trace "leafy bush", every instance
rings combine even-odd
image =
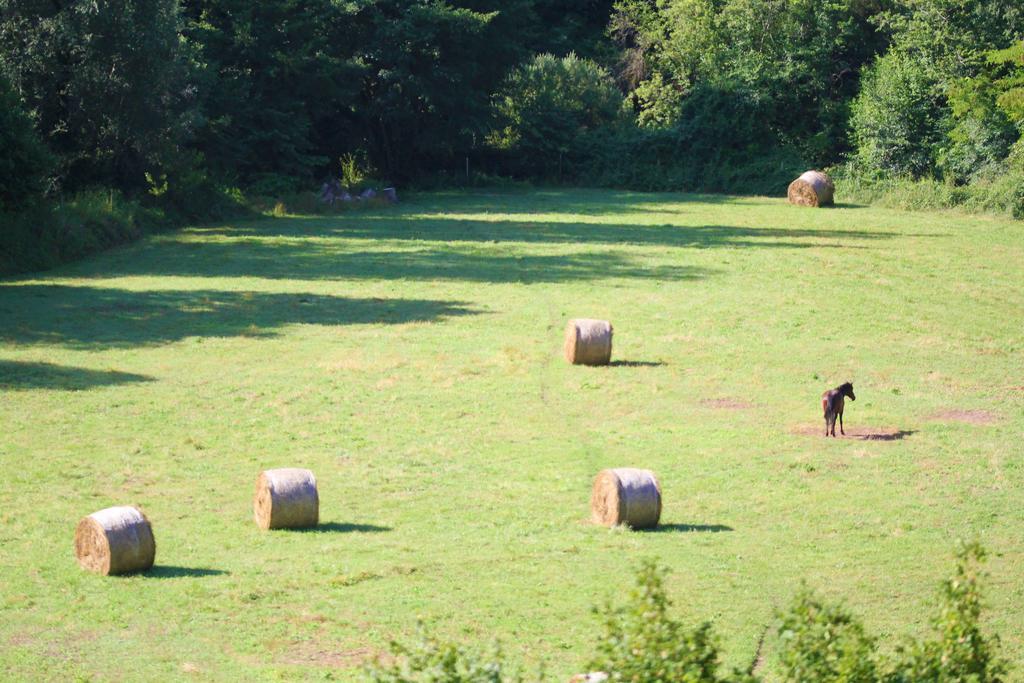
[[[871,683],[877,680],[874,659],[875,642],[867,636],[861,624],[841,607],[823,604],[809,590],[805,589],[799,593],[789,611],[783,616],[779,631],[782,648],[781,658],[786,679],[793,681],[842,681],[846,683]]]
[[[831,169],[837,188],[837,194],[845,202],[862,203],[907,210],[937,210],[956,209],[969,213],[981,213],[1024,218],[1024,168],[1016,164],[1012,154],[1007,164],[976,175],[969,184],[961,185],[930,179],[915,180],[910,178],[880,177],[872,173],[866,173],[854,165],[846,165]]]
[[[427,635],[420,623],[420,640],[410,648],[392,641],[390,662],[379,661],[366,669],[367,678],[375,683],[515,683],[523,680],[519,675],[507,671],[502,661],[503,657],[499,648],[495,645],[490,653],[481,654]]]
[[[621,112],[622,99],[609,74],[595,63],[572,54],[560,59],[549,54],[542,54],[516,69],[510,74],[496,100],[495,107],[504,127],[494,136],[493,144],[511,152],[515,170],[522,174],[553,178],[562,175],[561,157],[576,147],[581,134],[610,125]]]
[[[0,213],[20,209],[39,199],[45,190],[46,175],[53,165],[53,159],[36,134],[31,120],[22,108],[18,95],[4,78],[0,75]]]
[[[795,683],[1001,683],[1008,671],[1008,663],[998,655],[999,637],[982,634],[979,623],[982,609],[979,566],[985,553],[977,543],[958,546],[955,575],[942,583],[940,608],[933,622],[938,635],[925,641],[906,640],[891,653],[880,652],[879,640],[868,635],[856,617],[840,606],[825,604],[805,588],[799,592],[790,608],[779,617],[778,640],[783,679]],[[753,671],[722,671],[717,643],[708,622],[690,628],[670,617],[671,603],[663,587],[666,570],[649,560],[643,561],[624,605],[597,610],[603,626],[597,645],[597,653],[586,666],[588,670],[605,672],[611,681],[674,683],[756,683]],[[499,647],[484,655],[425,635],[421,625],[421,640],[410,649],[392,642],[390,660],[367,667],[367,678],[377,683],[500,683],[523,680],[522,676],[507,671]]]
[[[655,191],[667,190],[780,195],[795,176],[807,169],[807,163],[794,148],[781,145],[772,133],[760,126],[757,105],[741,95],[703,89],[683,103],[683,119],[672,128],[641,128],[631,125],[596,131],[583,137],[571,159],[572,177],[585,184]]]
[[[996,683],[1003,680],[1009,664],[998,655],[999,640],[997,636],[987,637],[981,632],[979,622],[982,609],[982,602],[979,584],[979,563],[985,558],[984,550],[976,543],[962,545],[957,552],[957,565],[955,575],[942,583],[940,609],[933,622],[938,637],[922,642],[913,642],[900,648],[886,677],[886,681],[970,681],[974,683]]]
[[[0,274],[43,269],[119,244],[137,239],[142,233],[141,224],[154,225],[160,223],[162,218],[159,213],[145,209],[136,202],[124,199],[119,193],[94,191],[80,194],[70,201],[59,205],[39,204],[19,213],[4,216],[2,220],[6,227],[0,234],[0,253],[6,254],[6,259],[0,263]]]
[[[877,173],[918,178],[929,174],[934,168],[949,125],[937,82],[930,79],[917,61],[899,53],[890,52],[878,60],[864,75],[862,92],[853,103],[851,123],[857,150],[856,161],[863,168]]]
[[[632,589],[624,606],[615,608],[610,605],[602,611],[603,631],[598,643],[598,654],[588,665],[589,669],[607,672],[611,681],[660,681],[666,683],[710,683],[720,681],[752,681],[752,677],[741,672],[719,673],[719,654],[710,623],[704,623],[690,629],[671,618],[668,613],[671,604],[663,587],[664,571],[652,561],[644,561],[639,569],[636,586]]]
[[[855,683],[950,682],[999,683],[1007,673],[1007,663],[998,656],[998,637],[985,637],[979,626],[982,605],[980,594],[978,565],[985,554],[978,544],[966,544],[957,549],[957,563],[955,575],[942,583],[939,613],[933,622],[938,633],[936,637],[923,641],[908,640],[891,655],[878,654],[876,640],[867,636],[860,622],[840,607],[824,605],[808,592],[802,592],[783,619],[780,629],[781,655],[786,680],[797,682],[805,681]]]

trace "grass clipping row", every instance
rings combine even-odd
[[[625,525],[635,529],[657,528],[660,517],[662,505],[660,486],[653,472],[649,470],[632,468],[616,468],[601,471],[594,480],[591,502],[592,519],[595,523],[607,526]]]
[[[254,515],[256,524],[263,529],[308,528],[317,526],[319,519],[319,500],[316,480],[314,475],[309,469],[293,468],[283,468],[262,471],[257,480],[254,501]]]
[[[154,565],[156,546],[150,522],[139,509],[131,506],[119,506],[101,510],[83,518],[77,525],[74,542],[77,560],[83,568],[104,575],[116,575],[148,570]]]
[[[834,205],[834,184],[828,175],[819,171],[812,170],[804,173],[789,185],[787,194],[789,202],[796,205],[812,207]]]
[[[574,319],[569,321],[566,328],[564,344],[564,353],[567,360],[571,363],[577,365],[608,365],[611,357],[613,329],[611,323],[603,320],[587,319]]]

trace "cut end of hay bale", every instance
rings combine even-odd
[[[624,525],[637,529],[655,528],[659,522],[662,504],[660,486],[653,472],[649,470],[632,468],[617,468],[602,470],[596,477],[593,485],[591,502],[592,518],[595,523],[610,527]]]
[[[319,519],[319,500],[316,480],[314,475],[309,469],[293,468],[283,468],[262,471],[257,480],[254,501],[254,515],[256,523],[262,529],[308,528],[317,526]]]
[[[826,206],[834,204],[834,184],[827,174],[812,170],[804,173],[789,185],[787,195],[789,202],[795,205],[814,207]]]
[[[612,347],[613,328],[610,322],[602,320],[588,319],[573,319],[568,322],[565,333],[564,346],[564,354],[567,361],[577,365],[606,365],[610,362]]]
[[[101,510],[84,518],[78,523],[75,534],[75,551],[78,562],[84,569],[104,575],[121,574],[149,570],[155,561],[155,541],[149,521],[139,509],[131,506],[120,506]]]

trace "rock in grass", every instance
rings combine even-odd
[[[155,559],[155,541],[150,523],[140,510],[131,506],[119,506],[101,510],[83,518],[78,524],[75,534],[75,552],[79,563],[83,568],[103,575],[122,574],[146,570],[152,567]]]
[[[626,525],[635,529],[655,528],[658,524],[662,506],[660,485],[651,470],[631,468],[616,468],[601,471],[594,481],[591,500],[592,518],[595,523],[608,526]]]
[[[796,205],[815,207],[830,205],[834,204],[834,184],[827,174],[812,170],[804,173],[789,185],[787,194],[789,202]]]
[[[262,471],[258,478],[254,500],[254,514],[257,525],[263,529],[306,528],[315,527],[319,520],[319,500],[316,480],[314,475],[309,469],[293,468],[283,468]]]
[[[607,321],[590,319],[574,319],[569,322],[566,328],[564,344],[564,355],[571,364],[596,365],[607,365],[610,361],[612,346],[613,329],[611,323]]]

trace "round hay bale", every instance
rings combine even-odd
[[[627,525],[635,529],[655,528],[658,524],[662,507],[660,486],[653,472],[644,469],[628,468],[616,468],[601,471],[594,481],[591,501],[592,517],[595,523],[607,526]]]
[[[315,527],[319,520],[319,500],[316,480],[314,475],[309,469],[293,468],[283,468],[262,471],[258,478],[254,500],[254,514],[257,525],[263,529],[306,528]]]
[[[119,506],[101,510],[85,517],[78,523],[75,533],[75,551],[78,562],[85,569],[104,575],[122,574],[147,570],[152,567],[155,559],[156,546],[150,522],[140,510],[131,506]]]
[[[787,195],[790,203],[801,206],[818,207],[834,204],[834,184],[827,174],[818,171],[812,170],[804,173],[789,185]]]
[[[566,359],[572,364],[595,365],[607,365],[610,361],[612,346],[613,329],[611,323],[603,320],[587,319],[573,319],[568,322],[565,333],[564,352]]]

